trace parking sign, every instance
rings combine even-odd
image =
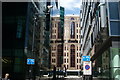
[[[84,61],[83,64],[83,74],[86,75],[92,75],[92,70],[91,67],[92,69],[91,65],[91,61],[88,62]]]

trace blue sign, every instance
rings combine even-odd
[[[90,61],[90,56],[82,56],[82,60],[85,61]]]
[[[35,64],[35,59],[27,59],[27,64]]]

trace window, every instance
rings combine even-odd
[[[60,23],[59,21],[58,23],[58,38],[62,38],[61,28]]]
[[[55,59],[52,59],[52,62],[55,63]]]
[[[78,36],[77,34],[77,38],[78,40]]]
[[[77,63],[79,63],[79,60],[77,58]]]
[[[71,38],[75,38],[75,22],[71,22],[70,30],[70,34]]]
[[[54,52],[56,49],[56,47],[54,47]]]
[[[71,19],[72,20],[74,20],[73,16]]]
[[[77,50],[78,52],[78,48],[77,46]]]
[[[56,23],[55,26],[56,28]]]
[[[62,63],[63,58],[61,57],[63,57],[62,50],[62,45],[61,44],[57,46],[57,54],[58,52],[57,57],[57,67],[61,67],[61,66],[63,62]]]
[[[66,59],[64,59],[64,63],[66,63]]]
[[[66,51],[66,47],[65,45],[65,49]]]
[[[78,34],[78,30],[77,28],[77,32]]]
[[[70,53],[67,53],[67,57],[68,55]]]
[[[56,29],[55,32],[56,34]]]
[[[78,67],[80,66],[77,65],[77,69],[80,69]]]
[[[56,35],[52,35],[52,39],[56,39]]]
[[[66,53],[64,53],[64,56],[66,56]]]
[[[77,52],[77,56],[78,58],[78,54]]]
[[[70,53],[70,58],[71,62],[70,65],[71,67],[75,67],[75,45],[72,44],[71,46]]]
[[[118,21],[119,17],[119,3],[117,2],[109,2],[109,7],[110,19],[117,19]]]
[[[53,58],[55,55],[55,53],[52,53]]]
[[[81,62],[81,59],[78,61]]]
[[[78,23],[77,26],[78,28]]]

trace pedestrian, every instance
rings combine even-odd
[[[53,74],[53,80],[56,80],[56,67],[54,65]]]
[[[67,71],[67,69],[65,65],[64,66],[64,77],[68,76],[67,75],[66,69]]]
[[[5,76],[6,77],[1,80],[10,80],[9,77],[9,73],[6,73]]]

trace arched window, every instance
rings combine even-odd
[[[71,67],[75,67],[75,45],[72,44],[71,46],[70,53],[70,63],[71,61],[70,65]]]
[[[71,38],[75,38],[75,22],[71,22],[70,29],[70,34]]]
[[[72,20],[74,20],[73,16],[71,19]]]
[[[61,67],[61,66],[63,62],[62,63],[63,59],[62,49],[62,45],[61,44],[57,46],[57,67]]]

